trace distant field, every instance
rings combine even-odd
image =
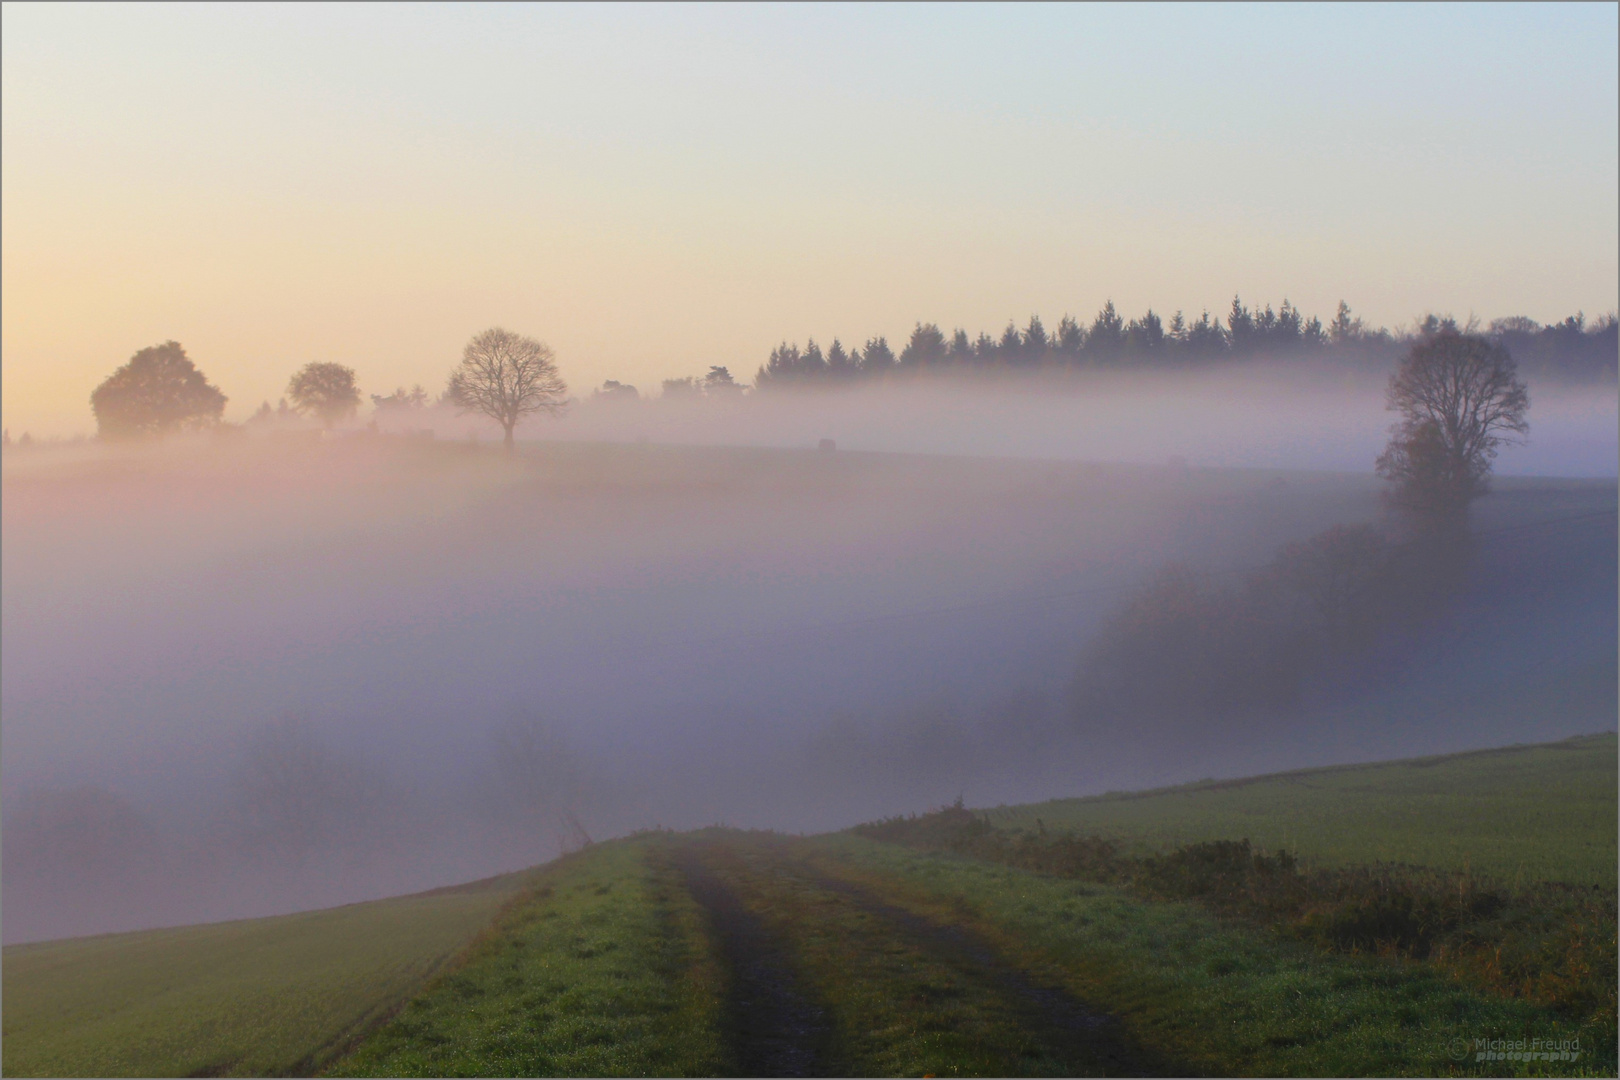
[[[1509,881],[1557,881],[1615,887],[1617,856],[1617,738],[1612,733],[1552,743],[1386,763],[1289,772],[1237,781],[1205,782],[1148,792],[1062,800],[989,810],[988,817],[997,826],[1069,830],[1155,847],[1211,840],[1247,838],[1263,848],[1286,848],[1323,865],[1393,861],[1447,869],[1469,869]]]
[[[341,1050],[349,1038],[415,992],[425,979],[470,941],[531,876],[524,873],[425,894],[286,916],[12,946],[3,950],[3,1073],[8,1076],[286,1075],[310,1072]]]

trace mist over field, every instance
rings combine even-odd
[[[973,382],[681,402],[582,400],[561,422],[528,421],[515,459],[502,457],[486,430],[439,414],[324,439],[293,430],[115,450],[92,445],[6,453],[3,490],[4,936],[12,941],[277,912],[400,893],[522,867],[571,845],[640,828],[713,823],[814,831],[952,801],[1008,802],[1611,730],[1616,723],[1616,390],[1532,386],[1531,443],[1502,453],[1495,487],[1471,511],[1477,546],[1466,586],[1421,626],[1388,633],[1338,669],[1309,678],[1298,705],[1233,724],[1087,725],[1070,705],[1078,658],[1112,611],[1172,562],[1225,581],[1334,524],[1390,523],[1371,464],[1388,431],[1381,377],[1245,372],[1098,379],[1062,394]]]
[[[663,397],[626,401],[585,394],[560,421],[530,427],[529,438],[805,447],[831,437],[839,446],[864,450],[1163,464],[1176,457],[1193,466],[1367,471],[1389,435],[1390,414],[1384,409],[1387,374],[1381,367],[1254,363],[1210,370],[1171,369],[1129,374],[1105,371],[996,379],[935,378],[907,383],[731,397]],[[1612,382],[1580,383],[1530,379],[1536,434],[1526,445],[1506,447],[1497,462],[1498,475],[1616,476],[1620,394]],[[433,423],[448,435],[493,437],[495,429],[436,413]]]

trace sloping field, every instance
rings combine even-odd
[[[1420,955],[1395,949],[1326,948],[1268,923],[1133,888],[845,833],[809,839],[715,828],[695,833],[648,833],[596,845],[532,872],[454,890],[274,919],[20,946],[4,950],[6,1075],[354,1074],[359,1075],[1613,1075],[1613,911],[1594,937],[1575,939],[1536,985],[1516,983],[1456,955]],[[1487,837],[1491,821],[1512,833],[1548,774],[1583,774],[1587,801],[1609,792],[1608,843],[1613,846],[1614,737],[1329,772],[1341,786],[1303,786],[1283,777],[1194,789],[1190,795],[1263,792],[1225,820],[1282,830],[1284,818],[1325,819],[1318,790],[1337,793],[1336,813],[1351,814],[1370,796],[1422,805],[1424,776],[1453,800],[1468,792],[1473,810],[1430,816],[1429,828]],[[1602,830],[1584,818],[1550,818],[1544,828],[1580,827],[1598,843]],[[1613,904],[1613,889],[1571,893],[1589,908]],[[1492,1056],[1505,1039],[1541,1056],[1529,1059]],[[1575,977],[1605,990],[1584,997],[1566,991]],[[1151,804],[1167,795],[1072,804]],[[1557,852],[1592,869],[1579,843]],[[1549,860],[1548,876],[1571,878]]]
[[[986,815],[995,826],[1063,830],[1155,847],[1248,837],[1258,848],[1287,849],[1326,866],[1388,861],[1486,874],[1508,881],[1554,881],[1615,887],[1617,855],[1617,738],[1611,733],[1545,744],[1374,764],[1289,772],[1241,780],[1197,783],[1154,791],[1062,800],[989,810]]]
[[[518,874],[424,894],[286,916],[12,946],[3,951],[3,1072],[9,1076],[50,1075],[85,1076],[284,1075],[311,1072],[344,1048],[350,1038],[413,994],[429,976],[469,943],[532,876]]]

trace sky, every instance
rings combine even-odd
[[[904,338],[918,320],[995,332],[1009,320],[1091,315],[1110,298],[1127,314],[1282,301],[1328,319],[1341,298],[1372,323],[1397,327],[1428,311],[1549,319],[1614,310],[1620,284],[1616,5],[626,7],[5,4],[0,16],[0,406],[8,430],[65,436],[91,430],[90,390],[139,348],[174,338],[229,397],[228,420],[280,397],[293,370],[314,359],[352,365],[366,393],[419,382],[437,392],[470,335],[496,324],[548,341],[576,392],[611,378],[643,386],[722,364],[749,378],[779,340]]]

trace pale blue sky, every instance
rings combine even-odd
[[[436,390],[467,336],[496,322],[549,340],[577,389],[615,378],[646,384],[722,362],[748,376],[779,339],[903,337],[917,319],[996,331],[1010,318],[1089,316],[1109,297],[1129,314],[1283,299],[1326,317],[1341,297],[1374,322],[1396,324],[1429,310],[1549,318],[1616,307],[1619,196],[1617,5],[975,7],[67,6],[5,4],[3,18],[3,398],[7,426],[62,431],[89,428],[88,390],[140,346],[177,337],[244,414],[310,358],[351,363],[368,391],[421,380]]]

